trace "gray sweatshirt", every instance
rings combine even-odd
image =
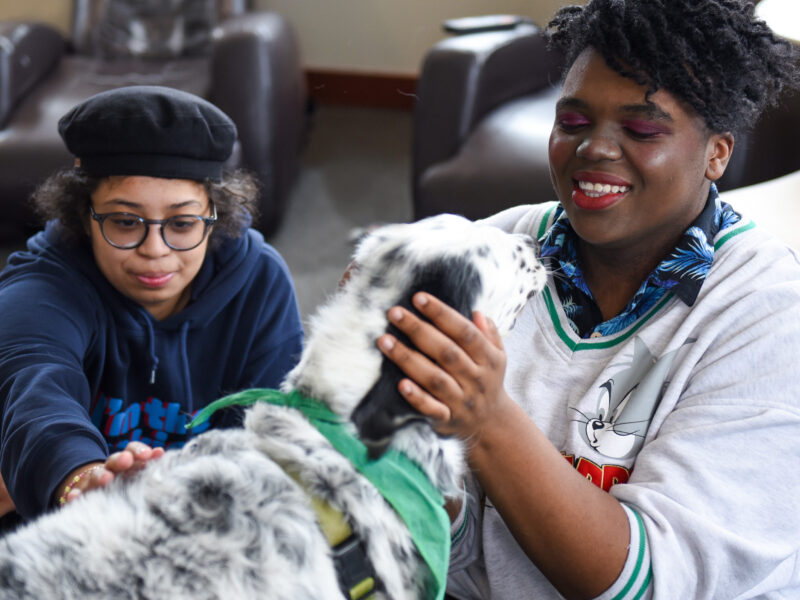
[[[797,254],[744,219],[716,236],[714,263],[692,308],[669,294],[647,314],[618,335],[582,340],[570,328],[550,276],[546,290],[530,300],[504,345],[508,356],[505,388],[578,471],[621,501],[628,515],[631,535],[627,561],[617,581],[600,598],[604,600],[653,599],[800,599],[800,261]],[[522,551],[474,479],[467,482],[467,503],[452,528],[453,545],[448,592],[459,598],[526,599],[561,598]],[[553,204],[513,208],[487,220],[504,229],[540,236],[549,227]]]

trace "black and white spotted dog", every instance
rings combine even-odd
[[[107,489],[94,491],[0,539],[0,599],[115,599],[119,598],[320,600],[345,598],[330,547],[321,531],[309,493],[342,513],[374,571],[377,592],[372,598],[430,598],[432,579],[403,520],[378,491],[299,411],[259,401],[246,412],[245,427],[240,430],[212,430],[196,437],[181,450],[170,451],[134,477],[116,479]],[[467,315],[478,309],[493,320],[502,334],[508,331],[526,300],[544,285],[544,269],[536,259],[533,241],[526,235],[505,233],[449,214],[411,224],[385,226],[358,244],[349,281],[311,318],[305,353],[282,387],[324,402],[366,444],[372,457],[399,452],[412,461],[444,498],[459,496],[464,463],[462,443],[436,435],[428,423],[405,402],[396,390],[399,372],[376,348],[376,339],[389,328],[385,313],[396,303],[410,307],[410,298],[418,289],[431,292]]]

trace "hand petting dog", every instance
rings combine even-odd
[[[379,339],[379,348],[409,377],[399,382],[398,390],[413,407],[432,420],[436,431],[444,435],[453,435],[461,439],[472,439],[478,435],[488,413],[496,413],[496,406],[505,392],[503,387],[506,359],[501,338],[493,322],[480,312],[474,312],[472,322],[430,294],[418,293],[413,297],[413,304],[430,322],[425,321],[402,307],[393,307],[388,314],[389,320],[410,338],[419,351],[409,349],[388,333]]]
[[[159,447],[153,448],[140,442],[130,442],[124,450],[111,454],[105,461],[86,464],[71,472],[57,489],[55,498],[57,505],[65,504],[74,500],[82,494],[93,489],[104,487],[112,482],[116,475],[136,473],[144,467],[148,461],[163,456],[165,450]]]

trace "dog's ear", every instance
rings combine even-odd
[[[398,382],[406,375],[391,361],[384,356],[381,366],[380,378],[354,410],[351,418],[357,427],[361,439],[368,448],[373,458],[380,456],[387,448],[394,433],[403,426],[413,421],[423,419],[422,415],[408,404],[398,391]],[[472,310],[482,285],[478,271],[467,258],[454,256],[440,258],[415,267],[412,284],[397,303],[418,315],[418,311],[413,306],[411,300],[414,294],[420,291],[430,293],[455,309],[467,318],[471,318]],[[390,323],[386,330],[405,344],[413,348],[408,337]]]

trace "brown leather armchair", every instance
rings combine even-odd
[[[548,165],[547,143],[560,87],[562,56],[548,50],[539,28],[531,22],[521,22],[510,28],[461,33],[438,43],[427,53],[421,69],[414,112],[412,172],[413,212],[415,219],[442,212],[453,212],[475,220],[516,204],[554,200]]]
[[[532,23],[518,18],[510,27],[508,19],[498,21],[498,27],[444,27],[457,35],[435,44],[424,59],[418,83],[413,123],[412,185],[414,219],[444,212],[458,213],[473,219],[484,217],[514,205],[555,200],[549,173],[547,146],[559,92],[563,58],[547,49],[541,30]],[[779,107],[767,111],[750,134],[738,136],[732,160],[719,184],[721,191],[772,179],[800,169],[800,93],[786,93]]]
[[[98,91],[126,85],[163,85],[178,88],[207,98],[231,116],[238,128],[239,141],[228,166],[247,168],[259,178],[262,188],[258,228],[268,234],[278,226],[299,164],[299,153],[307,129],[306,92],[296,39],[289,23],[275,12],[248,12],[245,0],[73,0],[74,16],[70,40],[44,24],[28,22],[0,22],[0,240],[17,240],[39,226],[27,200],[37,184],[55,170],[73,164],[57,133],[57,120],[73,105]]]

